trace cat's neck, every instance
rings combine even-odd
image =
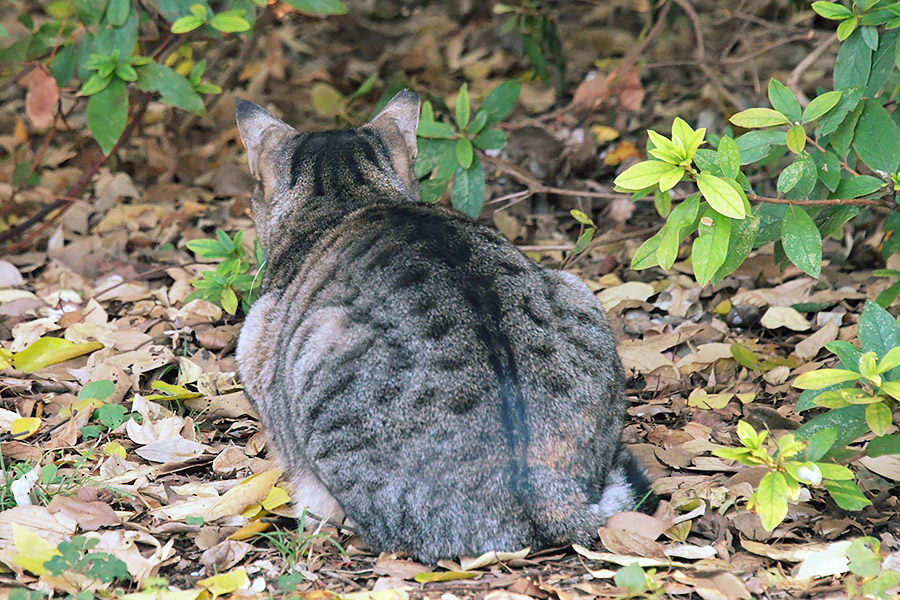
[[[266,271],[262,286],[263,292],[286,287],[294,280],[306,257],[318,242],[336,228],[351,214],[361,209],[371,206],[408,203],[408,199],[402,198],[380,197],[374,199],[370,196],[353,199],[314,198],[307,202],[295,205],[287,212],[281,215],[275,228],[276,233],[263,245],[266,255]]]

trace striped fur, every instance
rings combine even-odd
[[[238,123],[257,185],[251,206],[268,262],[262,295],[247,316],[237,350],[243,382],[281,459],[295,480],[295,501],[320,513],[347,514],[375,550],[403,551],[423,561],[500,550],[590,542],[609,514],[631,507],[650,490],[646,477],[619,441],[625,406],[623,371],[606,317],[588,288],[573,275],[537,266],[497,233],[452,210],[420,204],[414,167],[418,97],[401,91],[372,122],[355,130],[300,134],[254,104],[238,101]]]

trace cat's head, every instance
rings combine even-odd
[[[356,129],[310,133],[299,132],[254,103],[236,98],[236,119],[242,141],[247,150],[250,169],[257,183],[252,202],[253,215],[260,239],[265,247],[268,238],[278,227],[279,218],[299,207],[313,211],[322,199],[358,204],[366,198],[405,198],[411,201],[419,201],[419,185],[413,169],[417,152],[416,135],[419,111],[419,97],[409,90],[403,90],[394,96],[370,122]]]

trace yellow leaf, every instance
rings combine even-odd
[[[261,504],[257,504],[247,508],[239,514],[243,517],[248,520],[252,520],[264,512]]]
[[[11,432],[14,439],[19,440],[26,439],[35,433],[40,427],[42,423],[41,418],[29,417],[24,418],[19,418],[14,420],[11,425]]]
[[[143,591],[120,596],[120,600],[196,600],[201,594],[205,594],[205,590],[199,589],[177,590],[173,590],[166,588],[155,587],[143,590]]]
[[[215,598],[223,594],[229,594],[241,588],[249,586],[250,581],[246,573],[243,568],[238,568],[226,573],[217,575],[198,581],[199,585],[205,587]]]
[[[228,539],[239,541],[247,539],[269,528],[270,524],[269,522],[262,520],[255,520],[244,526],[232,534],[228,536]]]
[[[316,112],[323,116],[328,116],[336,114],[341,111],[345,101],[343,95],[331,85],[319,82],[315,84],[311,91],[311,98],[313,106]]]
[[[13,355],[13,366],[24,372],[29,373],[51,365],[66,361],[102,348],[105,346],[98,342],[76,344],[67,340],[58,338],[40,338],[23,350]]]
[[[746,404],[751,403],[755,400],[756,394],[751,392],[747,393],[739,393],[735,395],[742,404]]]
[[[44,563],[60,553],[57,548],[34,532],[23,526],[14,523],[12,524],[14,540],[17,552],[13,560],[17,564],[37,576],[47,573]]]
[[[617,130],[611,127],[603,125],[595,125],[590,128],[590,131],[596,143],[600,144],[601,143],[609,142],[618,138],[620,134]]]
[[[82,411],[88,409],[92,412],[95,409],[105,405],[104,401],[93,398],[88,398],[74,402],[69,406],[62,408],[57,415],[61,418],[67,418],[72,416],[73,411],[77,413]]]
[[[283,505],[289,502],[290,498],[287,492],[282,487],[274,486],[262,503],[263,508],[270,511]]]
[[[13,365],[13,353],[3,348],[0,348],[0,370],[14,366]]]
[[[122,459],[126,459],[127,455],[125,448],[118,442],[112,441],[105,444],[103,448],[103,453],[109,456],[114,454],[119,455]]]
[[[415,580],[420,583],[440,582],[444,582],[465,579],[471,579],[481,574],[476,572],[446,571],[444,572],[434,572],[420,573],[415,576]]]
[[[222,517],[239,514],[249,507],[259,504],[266,498],[281,474],[282,469],[271,469],[249,477],[236,486],[225,493],[211,506],[206,515],[206,521],[210,522]]]
[[[706,409],[720,409],[725,407],[733,396],[731,393],[715,394],[707,394],[703,389],[698,389],[691,393],[688,399],[688,406]]]
[[[181,386],[170,384],[160,381],[152,381],[151,387],[165,392],[165,395],[149,395],[144,397],[148,400],[184,400],[197,398],[203,396],[200,393],[191,391]]]

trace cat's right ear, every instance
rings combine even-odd
[[[248,152],[248,159],[251,172],[255,178],[260,179],[260,160],[266,155],[266,151],[276,145],[284,136],[297,133],[294,129],[253,102],[237,98],[235,102],[237,123],[241,139]]]

